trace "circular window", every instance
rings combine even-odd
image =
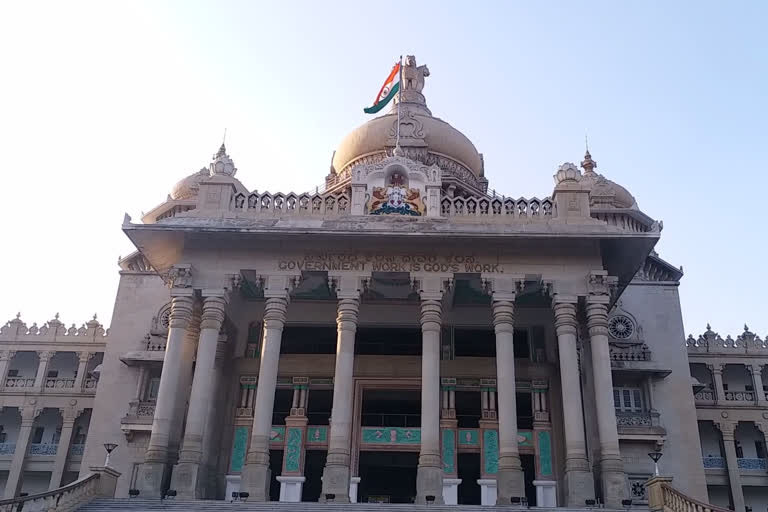
[[[159,320],[160,325],[162,328],[167,330],[169,328],[170,312],[170,307],[165,307],[167,308],[164,308],[160,315]]]
[[[609,322],[609,332],[612,337],[616,339],[627,339],[634,333],[634,325],[632,321],[629,317],[622,315],[618,315],[611,318]]]

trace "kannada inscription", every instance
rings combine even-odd
[[[492,262],[485,258],[480,258],[473,255],[457,255],[453,254],[441,255],[393,255],[369,253],[308,253],[297,258],[287,259],[278,259],[278,269],[282,271],[342,271],[371,272],[407,272],[464,273],[504,273],[504,265],[497,262]]]

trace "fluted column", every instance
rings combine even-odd
[[[74,389],[78,392],[83,389],[83,384],[85,377],[87,365],[88,361],[93,357],[94,353],[92,352],[79,352],[78,355],[79,361],[77,373],[74,384]]]
[[[726,460],[728,474],[732,499],[735,512],[745,512],[745,503],[737,457],[735,443],[735,432],[738,422],[715,422],[715,424],[721,431]]]
[[[626,493],[626,482],[620,452],[613,396],[613,389],[609,346],[607,317],[609,298],[606,275],[591,275],[593,290],[588,297],[587,306],[587,324],[589,332],[598,430],[600,445],[600,478],[603,501],[609,508],[620,508]]]
[[[31,433],[35,418],[42,412],[42,408],[36,408],[32,405],[27,405],[20,408],[21,419],[20,430],[16,441],[16,445],[5,486],[4,498],[9,499],[15,497],[19,492],[21,485],[21,479]]]
[[[440,290],[421,293],[421,324],[423,341],[421,387],[421,442],[417,473],[417,491],[416,502],[424,504],[427,496],[434,496],[434,503],[443,503],[443,486],[442,477],[443,469],[440,445],[439,414],[440,410],[440,339],[442,304],[442,294]]]
[[[715,386],[715,399],[717,403],[725,403],[725,394],[723,382],[723,372],[725,367],[725,363],[716,363],[708,366],[712,373]]]
[[[82,411],[71,408],[60,409],[62,417],[62,427],[53,468],[50,479],[49,486],[49,490],[53,490],[60,487],[62,478],[66,463],[75,421]]]
[[[518,430],[517,425],[515,367],[513,344],[514,322],[514,305],[515,295],[514,291],[494,291],[492,304],[493,312],[493,320],[496,339],[497,393],[498,420],[499,424],[499,460],[497,478],[497,505],[510,504],[510,497],[525,497],[525,486],[518,446]]]
[[[332,410],[331,414],[329,446],[322,481],[321,501],[329,501],[349,503],[351,432],[354,384],[353,375],[355,340],[360,300],[359,278],[355,276],[342,276],[337,282],[338,311],[337,318],[337,345],[335,367]],[[333,499],[325,499],[330,495],[334,495]]]
[[[168,455],[171,431],[174,421],[174,414],[179,396],[179,378],[182,368],[184,347],[187,330],[192,316],[193,302],[192,289],[178,290],[172,299],[167,342],[150,438],[145,456],[145,463],[140,466],[137,484],[143,497],[160,498]]]
[[[39,363],[37,371],[34,385],[35,389],[40,390],[44,390],[47,374],[47,370],[50,359],[55,355],[56,351],[38,351]]]
[[[202,498],[206,477],[202,463],[203,446],[202,442],[205,430],[210,427],[207,423],[209,406],[214,397],[215,370],[214,365],[219,334],[225,315],[227,300],[224,290],[204,291],[200,331],[195,368],[190,397],[186,425],[179,458],[179,463],[175,466],[172,478],[172,488],[176,490],[180,497],[196,499]]]
[[[264,335],[254,409],[254,416],[250,444],[246,457],[246,462],[242,472],[241,489],[249,493],[251,501],[268,501],[270,476],[269,461],[269,435],[271,427],[282,333],[286,318],[288,301],[287,286],[282,289],[265,290]]]
[[[747,365],[747,368],[751,375],[753,380],[753,388],[754,390],[756,403],[761,406],[765,404],[766,398],[765,393],[763,389],[762,374],[763,364],[753,364],[751,365]]]
[[[586,499],[594,499],[594,480],[590,468],[586,448],[577,344],[576,296],[569,300],[556,296],[554,302],[555,327],[558,341],[559,360],[564,423],[565,451],[565,473],[564,477],[566,504],[570,507],[583,507]]]

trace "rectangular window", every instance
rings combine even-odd
[[[160,382],[160,377],[155,377],[150,379],[148,387],[147,396],[147,400],[156,400],[158,395]]]
[[[9,369],[8,372],[7,376],[10,377],[18,377],[18,369]]]
[[[48,370],[47,373],[47,378],[57,378],[58,376],[58,370]]]
[[[31,441],[32,444],[38,444],[42,443],[42,440],[44,432],[44,427],[36,427],[32,436]]]
[[[617,412],[643,412],[644,408],[641,389],[636,387],[621,387],[617,388],[614,388],[614,406]]]

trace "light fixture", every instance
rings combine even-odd
[[[658,462],[662,456],[662,452],[651,452],[647,455],[653,460],[654,464],[654,475],[659,477],[659,473]]]
[[[104,443],[104,447],[107,452],[106,458],[105,461],[104,466],[107,467],[109,466],[110,456],[111,452],[117,447],[117,443]]]

